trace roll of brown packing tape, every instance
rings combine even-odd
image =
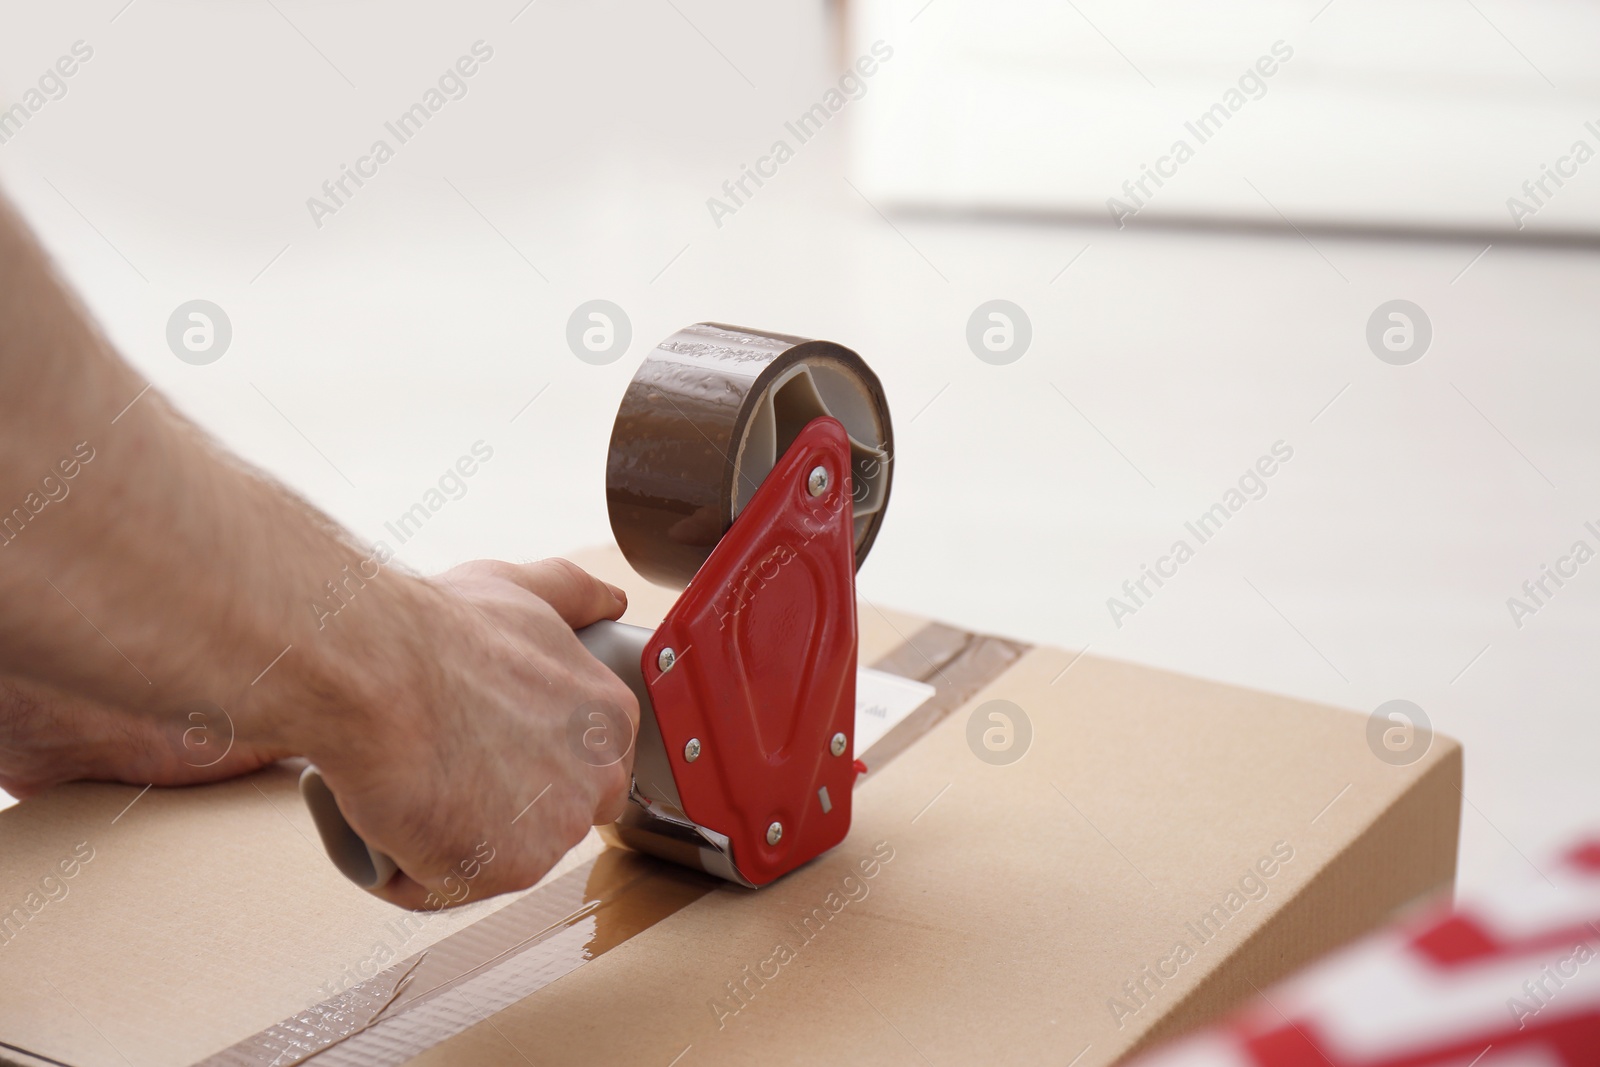
[[[611,437],[606,479],[609,516],[617,543],[635,570],[655,583],[684,587],[804,425],[817,416],[830,415],[842,422],[851,440],[856,562],[858,568],[877,535],[889,494],[893,450],[890,417],[880,381],[854,351],[834,343],[711,323],[685,327],[658,345],[642,363],[623,397]]]

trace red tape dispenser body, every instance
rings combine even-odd
[[[761,886],[840,843],[849,830],[854,772],[850,746],[854,725],[857,637],[850,442],[840,422],[824,416],[807,423],[715,548],[645,647],[641,663],[659,736],[676,788],[675,805],[688,822],[726,841],[728,862],[743,883]],[[674,799],[662,789],[636,776],[636,792],[652,803]]]

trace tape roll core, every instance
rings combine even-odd
[[[892,472],[892,427],[881,383],[856,352],[834,343],[714,323],[698,323],[679,331],[659,344],[642,363],[625,393],[612,431],[606,477],[608,511],[616,541],[633,568],[650,581],[679,588],[686,585],[802,427],[818,415],[830,415],[841,422],[851,438],[856,564],[859,569],[875,538],[887,504]]]

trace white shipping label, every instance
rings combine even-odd
[[[935,686],[869,668],[859,668],[857,677],[854,754],[858,759],[874,744],[936,693]]]

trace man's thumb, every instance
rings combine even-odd
[[[626,596],[621,589],[599,580],[569,560],[554,558],[523,565],[518,568],[522,586],[551,605],[565,622],[575,630],[600,620],[618,618],[626,608]]]

